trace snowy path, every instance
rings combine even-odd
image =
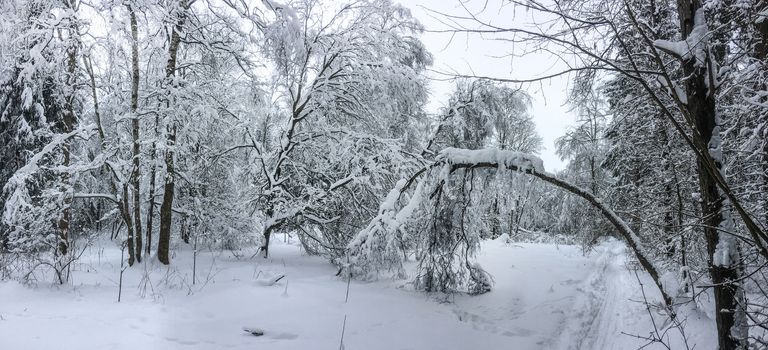
[[[626,320],[634,315],[626,313],[627,297],[634,295],[629,288],[634,288],[636,281],[628,281],[627,277],[629,272],[625,267],[626,256],[622,246],[602,246],[596,248],[598,251],[592,271],[580,289],[573,313],[581,317],[573,317],[563,334],[572,338],[562,338],[559,349],[614,349],[619,348],[616,343],[622,330],[631,331],[631,328],[624,328]],[[642,312],[638,304],[635,312]]]
[[[636,339],[620,335],[621,331],[647,334],[647,316],[640,305],[627,300],[640,295],[634,277],[624,267],[624,247],[618,242],[606,243],[585,257],[578,247],[541,244],[503,244],[499,242],[486,242],[479,260],[495,278],[494,292],[475,297],[457,295],[445,304],[411,290],[402,282],[383,281],[372,283],[351,282],[349,303],[345,303],[346,283],[334,277],[335,269],[319,258],[303,256],[295,245],[275,245],[272,260],[238,260],[222,255],[213,260],[210,254],[203,255],[198,263],[202,275],[196,286],[189,286],[189,252],[180,253],[172,270],[150,265],[152,285],[142,289],[143,268],[128,269],[121,303],[115,303],[119,250],[93,255],[75,276],[75,286],[57,287],[42,286],[32,290],[14,283],[0,283],[0,349],[48,349],[54,342],[60,349],[338,349],[343,319],[347,317],[344,344],[346,349],[632,349],[642,346]],[[244,326],[263,328],[267,332],[261,337],[254,337],[240,330]],[[265,286],[264,281],[275,275],[284,273],[288,276],[273,286]],[[199,284],[208,279],[204,288]]]
[[[463,310],[456,312],[476,328],[484,329],[489,332],[508,336],[518,349],[617,349],[615,339],[622,337],[620,326],[635,315],[628,315],[627,298],[623,295],[634,286],[625,286],[629,272],[624,267],[625,252],[622,245],[614,242],[596,248],[589,256],[584,257],[578,248],[570,246],[539,245],[527,244],[504,246],[487,245],[481,261],[495,277],[497,283],[493,294],[472,298],[464,298],[455,304]],[[627,345],[625,340],[621,345]]]
[[[621,331],[619,326],[624,319],[618,311],[625,298],[622,291],[626,291],[626,271],[624,267],[625,256],[615,251],[610,251],[605,255],[601,256],[600,263],[601,267],[593,278],[593,289],[589,292],[589,297],[593,297],[597,306],[592,313],[585,332],[586,336],[579,344],[579,349],[614,349],[617,336]]]

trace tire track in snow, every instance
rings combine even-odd
[[[623,296],[621,290],[625,257],[624,248],[619,241],[615,241],[606,246],[597,246],[593,271],[577,289],[580,293],[574,301],[574,307],[566,314],[563,327],[557,342],[556,349],[571,350],[614,349],[615,338],[621,336],[618,327],[621,322],[619,309]]]
[[[623,292],[626,285],[626,272],[625,265],[626,257],[624,247],[613,247],[609,253],[611,257],[607,262],[603,270],[603,283],[604,291],[600,305],[600,308],[587,332],[587,336],[579,349],[616,349],[616,337],[622,337],[620,327],[623,323],[620,306],[628,294]]]

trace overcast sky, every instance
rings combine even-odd
[[[554,72],[557,68],[556,62],[549,54],[541,53],[530,54],[523,57],[501,57],[511,53],[511,46],[506,43],[484,39],[478,36],[458,35],[451,40],[451,34],[426,32],[421,38],[436,60],[433,69],[448,72],[454,71],[463,74],[474,74],[505,78],[528,78]],[[544,141],[544,148],[540,154],[548,171],[561,170],[565,164],[555,154],[554,140],[564,134],[566,127],[575,121],[573,114],[564,106],[567,76],[547,80],[526,89],[534,100],[532,111],[538,130]],[[436,18],[441,16],[424,9],[453,14],[466,14],[458,0],[398,0],[404,5],[412,10],[412,14],[421,21],[428,31],[447,28]],[[490,0],[482,15],[500,25],[521,25],[531,22],[530,14],[522,10],[513,11],[511,7],[500,8],[498,1]],[[434,111],[446,102],[451,88],[451,82],[433,80],[431,86],[433,96],[429,108]],[[466,4],[474,12],[479,11],[479,6],[486,4],[485,0],[474,0]]]

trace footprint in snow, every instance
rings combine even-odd
[[[510,337],[526,337],[531,335],[535,333],[531,330],[523,328],[516,327],[512,330],[507,330],[503,332],[502,331],[502,335]]]
[[[198,342],[197,341],[181,340],[177,338],[173,337],[165,337],[165,340],[177,343],[183,345],[187,345],[189,346],[198,344]]]
[[[299,335],[291,333],[283,332],[282,333],[270,334],[266,334],[267,337],[272,339],[285,340],[293,340],[298,338],[298,336]]]
[[[504,336],[512,337],[529,336],[533,334],[534,332],[525,328],[515,327],[511,330],[498,328],[495,323],[488,319],[480,315],[460,310],[453,310],[459,321],[470,324],[473,329],[476,330],[484,331],[495,334],[500,334]]]

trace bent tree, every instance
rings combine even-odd
[[[672,316],[673,294],[666,290],[661,280],[662,271],[647,254],[638,236],[623,219],[591,191],[579,187],[546,172],[540,159],[534,155],[519,152],[493,149],[474,150],[447,148],[439,153],[435,161],[418,171],[410,178],[401,180],[390,192],[380,207],[378,214],[348,245],[348,262],[346,266],[351,275],[363,277],[375,272],[392,271],[402,275],[404,258],[410,251],[421,257],[416,283],[417,288],[429,291],[444,291],[464,289],[471,293],[481,293],[489,290],[489,278],[482,268],[471,260],[479,245],[479,234],[482,218],[468,216],[481,205],[477,198],[487,191],[473,190],[474,182],[484,177],[495,176],[498,183],[511,180],[516,176],[533,176],[583,199],[599,210],[625,240],[642,267],[651,276]],[[404,205],[398,206],[402,196],[411,193]],[[446,201],[450,196],[457,197],[458,201]]]

